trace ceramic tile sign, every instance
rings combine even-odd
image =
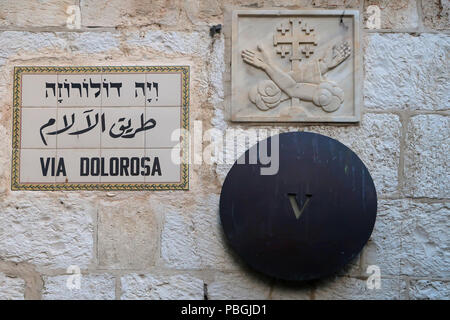
[[[187,190],[189,177],[188,164],[187,134],[189,127],[189,66],[134,66],[130,67],[16,67],[14,73],[13,142],[12,167],[12,190]]]
[[[356,10],[284,10],[241,10],[233,12],[232,38],[232,80],[231,121],[260,122],[357,122],[360,118],[361,92],[360,83],[361,79],[359,31],[359,16]]]

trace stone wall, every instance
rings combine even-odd
[[[449,0],[206,0],[49,0],[45,1],[0,0],[0,299],[366,299],[450,299],[449,213],[450,209],[450,85],[448,67],[450,47]],[[375,181],[379,198],[377,223],[371,239],[359,257],[335,277],[302,284],[286,284],[253,273],[226,246],[219,222],[218,205],[221,185],[230,166],[215,164],[191,165],[190,191],[127,192],[10,192],[12,112],[12,81],[13,65],[139,65],[169,63],[191,65],[191,122],[202,121],[203,130],[237,128],[244,133],[256,126],[228,122],[226,102],[229,89],[230,12],[234,8],[351,8],[360,10],[363,21],[367,20],[366,7],[377,4],[381,10],[381,29],[363,29],[364,59],[364,101],[362,121],[359,125],[313,125],[295,124],[257,127],[275,128],[281,131],[313,131],[336,138],[354,150],[367,165]],[[382,284],[380,289],[369,290],[366,285],[368,265],[381,267]],[[82,273],[80,289],[68,290],[68,266],[78,266]],[[68,6],[75,6],[81,11],[81,29],[72,29],[67,26]],[[208,29],[215,24],[224,24],[224,32],[211,37]]]

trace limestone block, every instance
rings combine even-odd
[[[405,156],[405,167],[404,171],[405,187],[404,191],[408,196],[419,197],[448,198],[450,193],[450,176],[449,172],[450,166],[450,121],[449,117],[440,115],[418,115],[410,118],[407,130]]]
[[[441,30],[448,30],[450,27],[450,21],[449,17],[450,9],[450,2],[447,0],[427,0],[425,1],[421,1],[422,5],[422,10],[423,22],[424,26],[432,29]]]
[[[86,268],[91,262],[93,258],[93,236],[94,228],[93,223],[96,212],[96,205],[91,199],[73,194],[60,195],[47,193],[14,192],[3,199],[0,203],[0,259],[16,262],[28,262],[42,267],[61,268],[65,269],[71,265],[77,265],[81,268]]]
[[[57,0],[37,1],[17,0],[13,1],[7,0],[0,0],[0,27],[26,27],[30,28],[52,26],[66,26],[67,20],[70,15],[66,12],[69,6],[78,5],[78,0]]]
[[[381,287],[378,289],[370,289],[367,287],[366,280],[344,277],[340,277],[336,278],[331,278],[327,280],[323,280],[318,284],[314,294],[316,300],[345,300],[349,299],[364,300],[391,300],[406,299],[406,282],[398,278],[390,279],[381,279]]]
[[[179,19],[181,3],[181,0],[132,0],[128,1],[116,0],[85,0],[81,2],[82,26],[91,26],[112,27],[124,25],[148,25],[153,24],[157,25],[170,26],[176,25]]]
[[[122,277],[121,280],[122,293],[121,300],[136,300],[140,299],[153,300],[202,300],[204,296],[204,290],[203,281],[197,278],[187,275],[159,276],[147,274],[146,275],[130,274]]]
[[[260,300],[269,298],[270,287],[266,280],[258,278],[259,277],[249,272],[244,274],[217,274],[212,282],[208,284],[208,299],[215,300]]]
[[[98,241],[99,265],[105,268],[128,268],[141,269],[155,264],[156,258],[158,253],[159,237],[159,231],[158,216],[147,206],[145,201],[126,201],[102,201],[99,207],[98,230]]]
[[[414,110],[442,110],[449,109],[450,89],[449,75],[447,71],[447,56],[450,46],[450,36],[443,34],[423,34],[416,36],[409,34],[381,34],[373,33],[366,37],[364,61],[365,65],[364,96],[365,107],[369,108],[387,110],[391,109]]]
[[[44,285],[42,298],[46,300],[111,300],[115,299],[115,280],[113,276],[105,274],[97,274],[95,275],[91,274],[89,275],[82,275],[80,279],[80,287],[79,289],[75,287],[69,278],[75,276],[73,275],[49,276],[44,278]]]
[[[24,300],[25,284],[25,280],[15,277],[10,277],[0,272],[0,300]]]
[[[416,0],[402,0],[398,1],[380,0],[366,0],[364,3],[364,26],[367,28],[366,22],[369,16],[373,14],[372,11],[368,12],[367,9],[370,6],[377,6],[380,10],[380,29],[413,29],[418,27],[418,13],[416,4]]]
[[[421,300],[450,300],[450,283],[446,281],[421,280],[412,280],[410,285],[409,292],[410,299]]]

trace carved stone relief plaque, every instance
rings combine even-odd
[[[231,117],[232,121],[259,122],[357,122],[360,118],[359,108],[361,104],[360,73],[359,13],[355,10],[313,10],[291,11],[259,10],[247,10],[233,12],[232,49],[232,84]]]

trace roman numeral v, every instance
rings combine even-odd
[[[298,220],[306,208],[310,201],[312,196],[312,194],[306,194],[306,200],[304,203],[302,208],[300,210],[297,200],[297,194],[293,193],[288,193],[289,200],[297,220]]]

